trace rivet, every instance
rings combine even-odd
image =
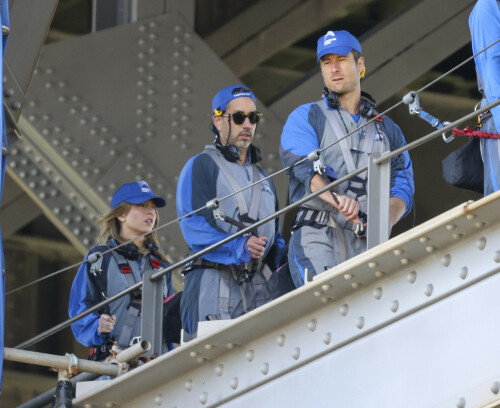
[[[213,345],[211,344],[207,344],[203,347],[207,350],[211,350],[213,349]]]
[[[184,387],[188,392],[192,390],[193,383],[192,380],[187,380],[184,385]]]
[[[192,351],[189,353],[190,357],[194,358],[198,356],[198,353],[194,351]]]
[[[206,361],[207,361],[207,359],[203,357],[199,357],[195,360],[199,363],[202,363]]]
[[[13,88],[8,88],[4,90],[4,96],[6,97],[10,97],[14,95],[14,91]]]
[[[484,237],[482,237],[478,239],[476,243],[476,247],[480,250],[484,250],[484,249],[486,246],[486,238]]]
[[[466,404],[466,402],[465,398],[461,397],[462,398],[459,398],[456,404],[456,407],[459,408],[465,408]]]
[[[353,277],[353,275],[348,273],[349,274],[344,274],[344,279],[349,280]]]
[[[493,258],[496,263],[500,263],[500,251],[496,251],[494,257],[495,258]]]
[[[162,394],[159,394],[155,396],[154,401],[157,406],[161,406],[163,401],[163,399]]]
[[[429,297],[432,295],[433,291],[433,286],[432,284],[429,284],[425,287],[424,294]]]
[[[441,262],[443,266],[448,267],[450,265],[451,261],[451,255],[447,254],[448,255],[444,255],[441,259]]]
[[[215,372],[217,376],[221,377],[223,375],[224,369],[224,365],[222,364],[218,364],[215,368]]]
[[[232,389],[236,389],[238,385],[238,379],[237,377],[233,377],[230,381],[230,386]]]
[[[369,268],[373,269],[374,268],[378,265],[377,264],[376,262],[369,262],[368,264]]]
[[[466,218],[467,218],[467,220],[471,221],[475,219],[476,217],[476,215],[474,214],[468,214]]]
[[[434,252],[435,248],[434,246],[427,246],[426,248],[426,252],[429,253],[430,253]]]
[[[465,280],[467,277],[468,273],[468,269],[465,265],[464,267],[462,267],[460,272],[459,275],[462,280]]]
[[[327,332],[323,337],[322,341],[327,345],[330,344],[331,340],[331,333],[329,332]]]
[[[17,110],[19,110],[21,107],[21,103],[18,101],[16,101],[11,104],[12,109]]]
[[[339,310],[340,314],[345,317],[345,315],[346,317],[349,311],[349,305],[347,304],[345,304],[341,306]]]
[[[425,243],[429,241],[429,238],[427,237],[420,237],[419,240],[421,243]]]
[[[360,329],[362,329],[364,326],[365,322],[364,317],[360,316],[362,317],[359,317],[356,321],[356,326]]]
[[[380,300],[383,294],[383,291],[381,287],[377,287],[373,292],[373,295],[375,299]]]
[[[496,381],[491,385],[490,389],[493,394],[497,395],[500,391],[500,383],[497,381]]]
[[[399,307],[399,303],[398,300],[394,300],[391,304],[390,309],[393,313],[396,313]]]
[[[297,361],[300,356],[300,349],[301,348],[297,347],[293,349],[292,353],[292,357]]]
[[[327,290],[331,289],[331,285],[329,284],[323,284],[322,286],[322,290],[325,291],[329,291]]]
[[[199,400],[203,405],[207,402],[208,398],[208,394],[205,392],[201,394],[200,393]]]
[[[461,233],[454,233],[452,236],[453,239],[457,240],[463,237],[463,234]]]
[[[248,350],[246,353],[245,358],[246,356],[246,358],[249,362],[253,361],[254,357],[254,351],[252,350]]]
[[[227,343],[227,348],[231,350],[235,348],[236,346],[236,344],[234,343]]]
[[[353,289],[357,289],[361,284],[358,282],[353,282],[352,281],[351,286]]]
[[[402,255],[404,251],[400,249],[396,249],[395,251],[394,249],[394,255],[398,256]]]
[[[487,224],[484,222],[476,222],[475,225],[475,227],[479,229],[485,226]]]
[[[414,284],[417,279],[417,272],[413,271],[411,271],[406,278],[408,279],[408,283],[409,282],[412,284]]]
[[[269,363],[265,363],[261,365],[260,370],[263,375],[267,375],[269,371]]]
[[[409,258],[403,258],[400,260],[401,264],[406,265],[412,260]]]
[[[317,324],[317,320],[315,319],[313,319],[309,321],[307,327],[308,325],[308,329],[312,332],[314,332],[316,330]]]
[[[325,304],[329,303],[332,299],[333,300],[332,298],[326,296],[322,296],[321,298],[321,302],[324,304]],[[272,174],[272,172],[269,173]]]
[[[284,346],[286,340],[286,336],[283,334],[281,334],[281,335],[277,337],[276,341],[279,346],[282,347]]]
[[[382,271],[376,271],[375,273],[375,277],[380,278],[384,275],[384,272]]]
[[[447,230],[449,231],[453,231],[456,227],[456,225],[452,224],[448,224],[446,227]]]

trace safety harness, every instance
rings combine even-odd
[[[378,118],[374,121],[374,125],[365,127],[361,131],[364,136],[359,146],[350,146],[345,135],[347,129],[342,129],[340,120],[345,122],[341,115],[346,115],[346,120],[351,120],[343,110],[329,110],[323,99],[315,102],[324,115],[339,148],[348,174],[368,164],[369,156],[374,150],[375,141],[381,141],[383,146],[381,153],[389,149],[385,134],[379,124],[383,118]],[[343,229],[352,230],[359,238],[365,235],[359,233],[359,225],[348,220],[339,212],[332,213],[326,210],[318,210],[305,207],[301,207],[292,228],[292,232],[306,225],[318,229],[329,226],[335,229],[339,246],[339,250],[342,260],[346,260],[346,244]],[[366,223],[366,209],[367,195],[366,191],[367,177],[366,171],[350,180],[344,195],[359,202],[360,206],[359,218]],[[325,166],[323,152],[318,152],[314,161],[314,171],[319,175],[325,174],[332,182],[334,178],[324,170],[330,166]],[[331,141],[323,137],[320,148],[325,148]],[[357,126],[360,127],[368,120],[362,116]],[[373,117],[378,116],[374,112]],[[325,133],[327,127],[325,123]]]
[[[227,165],[226,160],[219,156],[218,152],[206,148],[205,153],[212,158],[228,182],[232,190],[237,193],[234,195],[239,214],[239,221],[226,215],[219,205],[218,200],[212,200],[209,206],[212,210],[215,219],[218,219],[237,227],[238,231],[244,229],[249,225],[258,221],[258,214],[262,196],[262,187],[259,182],[261,179],[261,174],[258,168],[254,163],[250,164],[252,168],[253,174],[250,205],[248,206],[241,187]],[[269,268],[262,268],[261,259],[256,260],[252,260],[248,263],[243,265],[226,265],[208,261],[200,257],[188,264],[183,272],[185,274],[197,268],[207,269],[208,268],[222,271],[221,278],[221,283],[219,289],[219,318],[224,319],[229,319],[228,311],[230,292],[229,274],[225,274],[224,271],[228,271],[232,277],[236,280],[239,286],[242,298],[243,310],[247,313],[247,303],[245,294],[244,285],[252,280],[256,273],[260,270],[267,282],[271,276],[271,272]],[[256,229],[251,235],[258,235]]]
[[[117,343],[120,348],[124,349],[140,341],[140,337],[132,338],[133,330],[137,320],[140,316],[142,304],[142,290],[138,289],[131,294],[131,300],[128,307],[126,317],[120,333],[118,335]],[[116,249],[110,253],[114,258],[120,271],[126,279],[128,287],[134,286],[137,282],[131,267],[127,259],[120,253]],[[108,298],[104,281],[101,274],[103,269],[102,264],[104,257],[100,252],[96,260],[90,264],[90,272],[100,291],[104,300]],[[146,273],[149,267],[157,271],[161,266],[160,260],[153,254],[151,253],[143,258],[146,263],[142,274]],[[109,334],[106,338],[105,344],[91,348],[91,358],[93,353],[99,352],[100,355],[103,351],[107,352],[112,344]],[[109,304],[103,313],[109,314]],[[100,350],[104,347],[105,350]],[[149,262],[145,259],[148,258]]]

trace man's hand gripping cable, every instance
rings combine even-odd
[[[339,177],[335,174],[330,174],[321,156],[321,149],[316,149],[307,156],[308,160],[313,161],[313,166],[314,172],[320,175],[324,174],[328,177],[330,181],[335,181]],[[366,236],[366,230],[365,225],[367,222],[367,214],[360,210],[357,215],[358,219],[358,222],[354,221],[356,225],[355,235],[359,238]],[[336,204],[339,205],[338,194],[333,191],[330,191],[333,199]]]

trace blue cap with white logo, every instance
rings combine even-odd
[[[256,99],[252,91],[246,87],[241,85],[234,85],[222,89],[213,97],[212,106],[212,113],[219,114],[219,115],[226,110],[228,103],[234,99],[242,97],[247,97],[251,98],[256,103]]]
[[[353,50],[355,50],[362,54],[361,46],[358,40],[351,34],[348,31],[342,30],[340,31],[329,31],[323,36],[318,39],[317,46],[317,61],[326,54],[346,55]]]
[[[125,202],[132,204],[139,204],[147,201],[152,200],[157,207],[163,207],[167,204],[163,197],[157,196],[153,193],[147,182],[141,180],[141,181],[123,184],[114,194],[111,203],[111,208],[115,209],[120,203]]]

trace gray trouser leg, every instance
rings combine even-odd
[[[340,257],[335,230],[331,227],[326,226],[319,229],[307,226],[302,226],[292,234],[289,245],[288,258],[291,276],[297,288],[304,284],[305,268],[314,275],[318,274],[340,263]]]
[[[289,249],[288,258],[291,275],[295,285],[298,287],[303,286],[306,267],[314,276],[337,265],[343,261],[339,250],[338,237],[334,228],[328,226],[318,229],[307,226],[303,226],[293,233],[289,245]],[[346,255],[347,260],[357,255],[366,250],[366,238],[358,239],[352,230],[343,230]]]

